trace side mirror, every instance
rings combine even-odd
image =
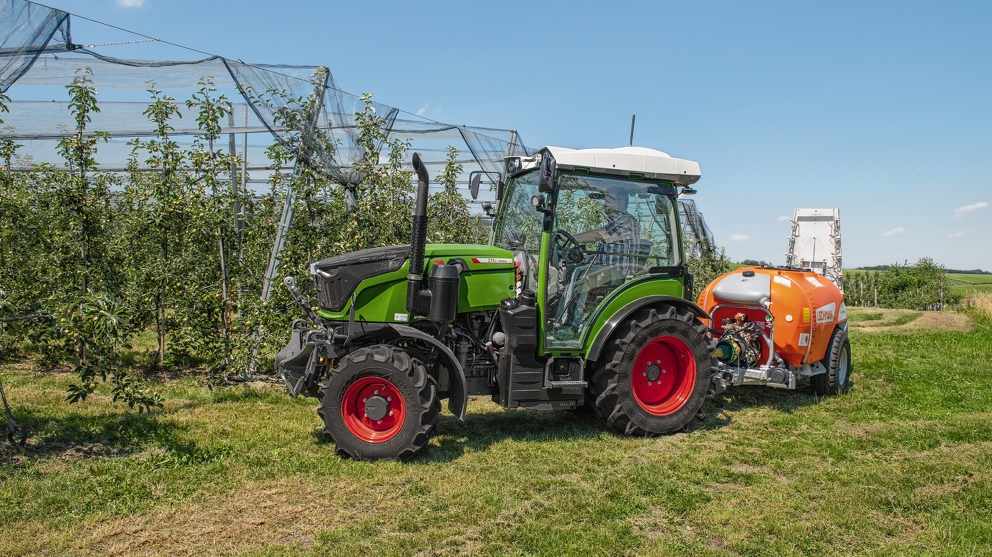
[[[549,193],[552,191],[553,187],[556,165],[554,160],[549,153],[545,153],[541,161],[539,173],[539,178],[538,191],[542,193]]]
[[[503,197],[506,184],[501,178],[497,183],[496,200],[501,201]]]
[[[546,207],[545,198],[543,195],[533,195],[531,201],[533,207],[538,211],[543,213],[547,215],[551,213],[550,209]]]
[[[481,178],[481,172],[473,172],[470,174],[469,185],[469,189],[471,196],[473,200],[477,200],[480,186]]]

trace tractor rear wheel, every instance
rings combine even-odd
[[[611,429],[627,435],[650,436],[684,430],[699,413],[703,404],[715,364],[710,357],[714,349],[714,341],[708,336],[706,327],[685,309],[668,306],[660,309],[643,309],[618,327],[611,344],[600,359],[591,376],[589,392],[596,413]]]
[[[827,370],[825,373],[810,376],[810,385],[813,392],[818,395],[834,395],[846,392],[850,386],[850,377],[853,369],[850,343],[846,329],[835,327],[831,337],[826,356],[821,362]]]
[[[434,431],[440,406],[437,396],[437,383],[421,363],[400,348],[384,345],[377,345],[356,350],[338,361],[323,388],[323,400],[318,412],[325,424],[323,436],[335,442],[339,453],[361,460],[406,460],[424,448]]]

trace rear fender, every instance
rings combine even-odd
[[[611,317],[599,332],[591,346],[587,355],[587,360],[594,361],[598,359],[604,347],[616,328],[628,317],[641,308],[659,305],[669,305],[685,309],[701,319],[707,320],[711,318],[707,312],[695,304],[683,298],[661,295],[645,297],[624,307]]]

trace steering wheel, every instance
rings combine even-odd
[[[581,244],[570,234],[563,230],[559,229],[555,231],[553,239],[556,259],[560,262],[581,263],[584,258],[584,251]]]

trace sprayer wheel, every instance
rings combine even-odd
[[[356,350],[340,359],[323,386],[323,399],[318,413],[323,419],[325,426],[323,433],[325,437],[335,442],[338,453],[361,460],[407,460],[425,447],[434,430],[440,409],[436,382],[421,363],[399,348],[382,344]]]
[[[597,415],[611,429],[630,436],[650,436],[684,430],[700,412],[716,363],[710,357],[716,344],[707,334],[706,327],[687,310],[670,306],[659,309],[643,309],[618,327],[608,348],[598,362],[591,376],[589,397]]]
[[[850,379],[853,368],[850,343],[846,329],[835,327],[831,337],[826,357],[821,362],[827,370],[825,373],[810,376],[810,385],[814,394],[821,395],[834,395],[846,392],[850,386]]]

